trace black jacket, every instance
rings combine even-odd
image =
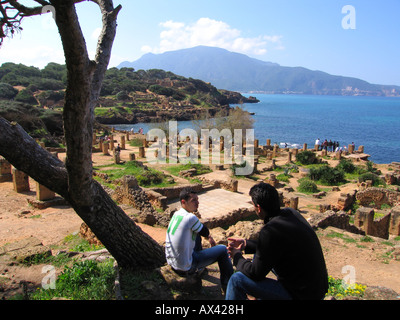
[[[256,281],[262,280],[272,270],[276,274],[278,279],[294,299],[323,299],[328,289],[328,277],[323,253],[317,236],[312,228],[304,218],[296,211],[292,209],[286,208],[281,211],[280,215],[272,218],[267,222],[261,230],[257,241],[252,241],[248,240],[245,250],[247,254],[255,253],[254,260],[245,259],[239,252],[235,255],[233,261],[236,268],[250,278]]]

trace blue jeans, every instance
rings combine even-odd
[[[227,285],[230,278],[233,273],[233,267],[230,259],[228,255],[226,246],[222,245],[218,245],[213,247],[197,251],[194,251],[192,255],[193,259],[191,270],[195,271],[197,269],[205,268],[205,267],[214,263],[214,262],[218,262],[219,267],[220,271],[220,279],[222,288],[226,288]]]
[[[226,293],[226,300],[246,300],[248,294],[258,299],[269,300],[291,300],[292,298],[290,295],[280,282],[274,279],[266,278],[260,281],[255,281],[240,272],[235,272],[237,273],[233,274],[229,281]]]

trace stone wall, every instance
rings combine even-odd
[[[369,207],[380,208],[382,204],[387,204],[392,207],[396,205],[396,204],[400,202],[400,192],[383,188],[370,187],[364,190],[358,191],[356,195],[356,199],[360,202],[360,205]]]
[[[379,237],[384,239],[388,239],[390,234],[396,236],[400,235],[400,205],[391,210],[388,214],[378,219],[374,219],[375,212],[373,208],[363,207],[359,208],[356,212],[355,216],[354,225],[364,231],[368,235]]]

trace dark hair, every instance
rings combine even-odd
[[[259,205],[265,211],[266,215],[265,219],[266,221],[273,217],[279,215],[280,211],[280,202],[279,195],[277,191],[274,187],[266,183],[262,182],[255,185],[250,189],[249,194],[251,197],[254,205]]]
[[[187,187],[183,189],[182,190],[179,195],[179,197],[180,201],[184,200],[187,201],[190,197],[191,194],[196,194],[196,193],[191,187]]]

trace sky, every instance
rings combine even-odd
[[[291,67],[299,66],[332,74],[358,78],[376,84],[400,85],[400,0],[394,0],[246,0],[204,0],[200,1],[188,0],[156,0],[148,1],[126,0],[114,1],[114,5],[122,4],[122,9],[118,17],[118,27],[111,60],[110,67],[115,67],[124,61],[135,61],[148,52],[159,53],[202,45],[220,47],[230,51],[242,53],[259,60],[268,61]],[[25,18],[22,25],[23,31],[6,40],[0,50],[0,63],[11,62],[42,68],[49,62],[65,63],[64,57],[58,32],[51,13],[35,17]],[[97,5],[90,2],[81,2],[77,7],[81,25],[91,57],[93,58],[102,21]],[[32,5],[32,0],[20,0],[27,5]]]

